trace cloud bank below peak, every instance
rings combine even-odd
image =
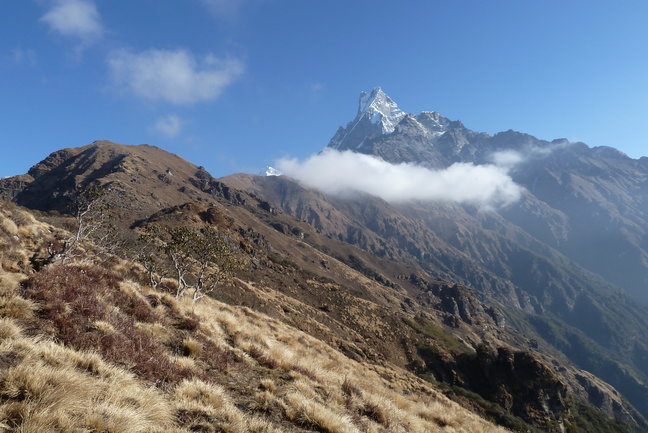
[[[357,192],[366,193],[383,199],[390,202],[405,202],[414,200],[427,201],[440,201],[474,205],[485,208],[506,206],[518,200],[522,193],[522,187],[516,184],[508,174],[508,168],[493,164],[479,165],[468,163],[456,163],[444,169],[434,170],[408,163],[392,164],[374,156],[346,151],[327,149],[321,153],[310,157],[303,161],[287,158],[278,160],[276,166],[283,174],[296,179],[308,186],[333,195],[347,195]]]

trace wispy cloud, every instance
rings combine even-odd
[[[548,156],[556,150],[565,148],[573,144],[569,141],[566,140],[562,141],[557,141],[541,146],[528,144],[518,150],[514,149],[506,149],[497,151],[492,153],[489,158],[492,163],[500,167],[510,170],[515,168],[526,162],[531,160]]]
[[[35,51],[30,49],[15,48],[11,52],[11,59],[15,64],[20,65],[29,66],[33,66],[37,64],[37,57]]]
[[[80,38],[86,44],[102,36],[104,30],[101,21],[100,15],[93,0],[55,0],[52,6],[49,10],[41,19],[43,22],[47,23],[52,30],[66,36],[70,36]]]
[[[177,136],[181,131],[184,125],[184,121],[178,116],[174,114],[170,114],[157,120],[152,127],[153,131],[159,134],[169,138],[173,138]]]
[[[108,65],[114,81],[119,86],[129,91],[136,96],[149,101],[160,101],[188,105],[203,101],[216,99],[224,89],[243,73],[244,68],[241,61],[234,59],[220,59],[210,54],[197,58],[191,53],[183,49],[169,50],[152,49],[141,52],[134,52],[127,50],[120,50],[112,52],[108,58]]]
[[[519,151],[508,149],[493,153],[490,157],[490,160],[497,166],[505,168],[510,169],[518,165],[526,160],[528,156]]]
[[[328,193],[338,195],[347,195],[357,192],[370,194],[391,202],[403,202],[412,200],[433,201],[445,201],[472,204],[482,207],[495,207],[508,205],[518,200],[523,189],[508,176],[507,169],[493,164],[477,165],[466,163],[456,163],[445,169],[434,170],[408,163],[392,164],[374,156],[346,151],[342,152],[328,149],[301,162],[295,159],[282,159],[277,162],[277,167],[283,174],[297,179],[307,185]]]

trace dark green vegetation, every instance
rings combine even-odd
[[[648,388],[636,376],[632,368],[619,362],[618,355],[605,346],[594,341],[579,330],[546,317],[531,316],[529,320],[535,327],[538,333],[544,339],[571,359],[582,368],[606,380],[622,391],[627,399],[639,410],[643,413],[648,410]],[[645,363],[640,367],[645,370]]]
[[[457,338],[446,330],[441,327],[427,321],[416,318],[404,318],[405,323],[420,333],[429,337],[430,337],[442,347],[455,355],[459,355],[474,354],[474,350],[463,343]],[[419,351],[423,354],[424,358],[437,353],[432,347],[423,345],[419,347]]]
[[[477,393],[458,386],[448,386],[440,385],[445,391],[446,395],[452,396],[456,399],[466,399],[468,405],[475,405],[478,411],[483,414],[486,418],[515,432],[521,432],[538,433],[544,431],[527,423],[523,420],[510,414],[510,412],[498,404],[487,400]]]
[[[597,433],[615,432],[626,433],[630,433],[634,431],[629,425],[623,422],[614,420],[601,416],[600,412],[595,410],[592,406],[586,405],[580,402],[574,402],[572,409],[574,416],[572,420],[566,424],[566,433],[588,432]]]

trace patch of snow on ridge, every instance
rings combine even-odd
[[[450,121],[439,113],[434,111],[422,111],[416,118],[420,123],[424,125],[426,129],[432,133],[436,133],[439,135],[447,131]]]
[[[281,176],[282,174],[280,171],[270,166],[267,166],[265,170],[263,174],[263,175],[268,176]]]

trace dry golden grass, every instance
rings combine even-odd
[[[79,352],[65,348],[46,339],[23,336],[19,328],[10,319],[1,319],[0,324],[0,358],[3,364],[0,373],[0,394],[3,402],[0,406],[0,419],[4,420],[7,431],[35,432],[63,432],[96,431],[132,433],[167,430],[173,426],[169,403],[162,393],[146,385],[124,370],[108,365],[96,354]]]
[[[496,432],[505,430],[491,425],[447,399],[426,383],[404,371],[393,368],[361,364],[349,359],[323,342],[246,308],[234,308],[208,300],[196,306],[195,311],[202,318],[209,317],[219,324],[226,341],[249,354],[247,362],[273,370],[287,372],[290,379],[282,382],[266,378],[259,382],[259,390],[255,395],[255,408],[267,411],[281,406],[287,418],[299,425],[329,432],[375,431],[380,432]]]
[[[427,383],[398,368],[387,365],[359,364],[321,341],[276,320],[243,307],[232,307],[207,298],[194,305],[188,298],[182,300],[116,275],[137,267],[114,259],[109,270],[85,257],[85,265],[54,265],[36,274],[29,274],[26,262],[54,230],[19,209],[0,209],[0,233],[2,269],[0,273],[0,432],[94,432],[117,433],[156,432],[250,432],[271,433],[313,431],[333,433],[382,432],[505,432],[443,397]],[[91,286],[67,287],[66,283]]]
[[[0,297],[0,317],[5,317],[26,320],[32,318],[37,308],[36,304],[33,302],[16,295],[8,295],[10,296]]]
[[[201,418],[210,423],[212,427],[217,427],[233,433],[254,432],[277,433],[282,432],[269,422],[257,416],[252,416],[243,412],[232,403],[228,395],[223,388],[216,385],[195,379],[183,381],[175,390],[175,402],[180,413],[191,414],[195,417]],[[197,427],[201,424],[193,424]]]
[[[308,428],[317,429],[332,433],[359,433],[360,431],[354,424],[349,415],[343,414],[335,408],[331,408],[313,399],[304,396],[303,392],[292,392],[285,395],[283,399],[286,406],[286,414],[288,418]]]
[[[18,227],[12,220],[5,217],[0,220],[0,230],[3,230],[6,234],[11,235],[17,235],[18,233]]]

